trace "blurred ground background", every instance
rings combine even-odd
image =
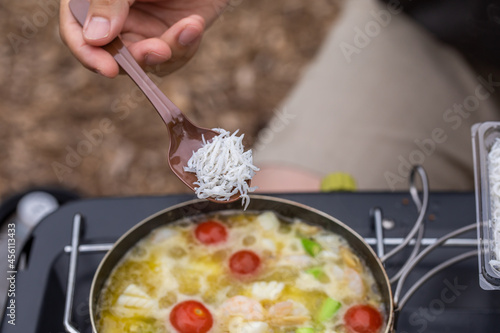
[[[55,186],[75,190],[85,196],[110,196],[178,193],[188,191],[168,168],[166,157],[168,146],[167,132],[159,117],[128,77],[106,79],[84,69],[72,56],[60,40],[58,32],[58,0],[0,0],[0,30],[5,35],[0,50],[0,199],[33,186]],[[323,39],[340,12],[341,0],[231,0],[229,8],[206,34],[198,54],[186,67],[166,77],[155,79],[166,94],[197,124],[207,127],[222,127],[231,131],[238,129],[245,134],[247,147],[254,144],[259,130],[264,126],[316,53]]]

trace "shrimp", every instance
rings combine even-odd
[[[293,326],[300,325],[310,320],[309,313],[305,306],[300,303],[290,300],[285,301],[277,303],[270,307],[269,311],[270,323],[274,325],[281,326]]]
[[[243,318],[246,320],[255,320],[259,321],[264,319],[265,315],[264,313],[264,309],[261,304],[257,301],[244,296],[239,295],[228,299],[222,304],[220,308],[223,315],[228,316],[238,316]]]

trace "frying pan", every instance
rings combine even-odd
[[[320,211],[304,205],[287,200],[263,196],[252,196],[247,212],[255,212],[272,211],[288,220],[297,218],[309,224],[320,226],[343,237],[349,244],[353,250],[362,260],[373,275],[378,289],[382,297],[382,301],[385,311],[385,320],[384,333],[392,332],[394,317],[394,308],[389,279],[380,260],[370,246],[366,243],[362,237],[349,227],[337,219]],[[236,202],[222,205],[204,200],[193,200],[168,208],[149,217],[139,223],[123,235],[113,246],[103,259],[96,271],[90,291],[90,313],[93,332],[98,333],[97,327],[98,311],[97,304],[106,281],[115,267],[123,257],[137,242],[145,237],[154,229],[182,219],[220,212],[242,211],[240,202]]]

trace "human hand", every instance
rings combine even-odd
[[[118,65],[111,55],[100,47],[107,44],[120,34],[123,41],[138,63],[143,67],[149,66],[154,67],[156,74],[165,75],[181,67],[192,58],[198,48],[205,28],[213,22],[230,0],[90,0],[90,6],[86,22],[83,28],[75,19],[69,9],[69,0],[61,0],[60,13],[60,30],[61,38],[78,60],[86,67],[107,77],[115,77],[119,72]]]

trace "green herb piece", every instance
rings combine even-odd
[[[310,239],[306,238],[301,238],[301,242],[306,252],[313,257],[315,257],[321,250],[321,245],[318,243]]]
[[[313,267],[306,270],[304,271],[307,273],[312,275],[317,279],[319,279],[322,274],[324,274],[324,273],[321,267]]]
[[[323,322],[331,319],[341,307],[341,303],[329,297],[324,300],[324,301],[319,311],[316,316],[316,320],[319,322]]]

